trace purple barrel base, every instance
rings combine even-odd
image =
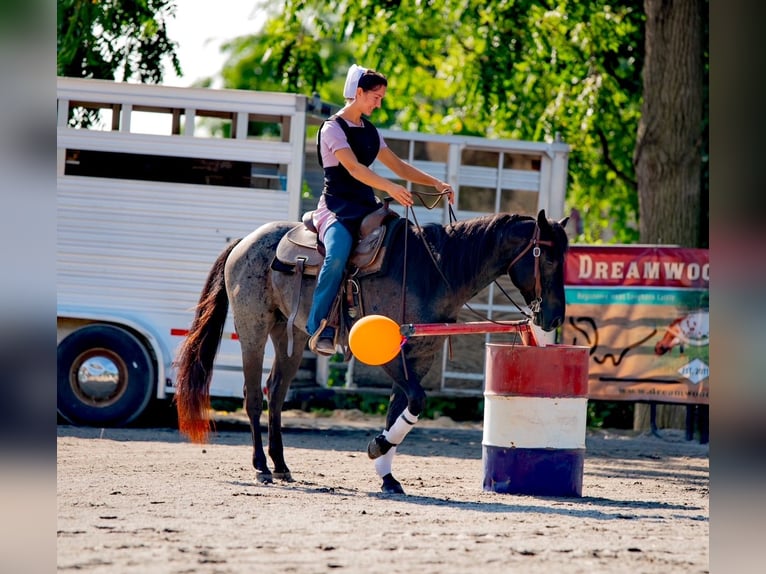
[[[508,448],[483,445],[484,490],[507,494],[517,494],[564,497],[582,497],[583,466],[585,449],[515,448]]]

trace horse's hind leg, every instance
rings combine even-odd
[[[272,474],[268,466],[261,435],[260,424],[260,419],[263,409],[263,394],[261,383],[263,364],[263,346],[251,350],[244,340],[240,337],[243,353],[243,369],[245,378],[244,389],[244,398],[245,408],[250,422],[251,436],[253,447],[252,463],[256,471],[256,479],[262,483],[273,483]]]
[[[284,459],[284,448],[282,436],[281,416],[285,398],[291,382],[297,373],[308,338],[307,334],[295,329],[292,356],[287,355],[287,327],[285,322],[278,322],[272,329],[271,336],[275,349],[275,358],[268,381],[269,420],[268,453],[274,464],[274,477],[290,482],[294,481]]]

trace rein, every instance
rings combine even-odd
[[[542,301],[542,286],[540,282],[540,245],[552,247],[554,242],[540,239],[540,227],[535,219],[535,229],[531,238],[517,256],[509,263],[506,272],[510,278],[511,268],[531,249],[535,259],[534,265],[535,281],[535,297],[528,307],[533,314],[539,312]],[[498,325],[529,323],[533,316],[522,309],[495,279],[494,283],[500,291],[527,319],[511,323],[507,321],[501,322],[485,317],[465,302],[465,307],[475,315],[489,322]],[[419,234],[427,253],[447,288],[452,289],[439,264],[424,234],[413,208],[411,217],[420,232]],[[402,317],[400,323],[405,323],[406,307],[407,261],[407,239],[409,235],[405,225],[404,232],[404,268],[402,272],[402,294],[401,303]],[[416,196],[426,209],[434,209],[440,197],[446,195],[450,192],[431,192],[413,191],[412,194]],[[402,360],[405,381],[409,379],[407,371],[407,362],[404,357],[404,344],[407,340],[403,338],[399,350]],[[448,205],[450,226],[457,221],[452,205]],[[429,206],[423,199],[423,195],[434,196],[438,199]],[[408,205],[404,214],[405,220],[409,219],[410,209]],[[452,342],[449,338],[449,353],[452,357]]]
[[[416,227],[421,233],[419,234],[423,242],[427,252],[433,263],[435,268],[447,287],[451,288],[447,279],[444,275],[435,257],[431,248],[422,232],[422,227],[417,220],[414,210],[410,210],[409,205],[405,210],[405,220],[409,220],[410,211]],[[405,323],[406,305],[405,301],[406,287],[406,276],[408,253],[408,236],[405,226],[404,247],[403,262],[404,260],[402,287],[401,291],[402,295],[401,300],[401,323]],[[416,196],[427,209],[432,209],[437,205],[438,201],[441,197],[449,194],[449,192],[427,192],[413,191],[412,194]],[[457,221],[457,219],[451,205],[448,203],[449,217],[450,226]],[[438,198],[429,205],[423,198],[423,196],[429,196]]]
[[[534,259],[535,297],[529,306],[529,310],[534,314],[539,312],[542,301],[542,292],[540,266],[541,245],[552,247],[554,242],[540,239],[540,227],[535,219],[533,236],[524,247],[513,259],[508,266],[506,273],[510,276],[511,268],[532,248]],[[437,271],[447,287],[451,290],[451,285],[442,271],[417,219],[414,211],[408,206],[405,211],[405,220],[409,219],[410,212],[427,252]],[[403,258],[404,266],[403,273],[401,305],[401,323],[405,323],[406,307],[406,274],[408,254],[407,234],[405,226],[404,251]],[[412,191],[412,195],[416,195],[426,209],[433,209],[441,196],[447,195],[449,192],[428,192]],[[494,283],[506,297],[527,319],[518,323],[527,323],[532,319],[532,315],[524,311],[502,287],[495,279]],[[475,315],[489,322],[496,324],[508,324],[508,322],[500,322],[483,316],[465,302],[465,307]],[[408,380],[408,371],[403,347],[406,341],[403,337],[400,352],[405,380]],[[448,204],[450,225],[454,224],[457,220],[452,206]],[[424,195],[438,198],[429,205],[423,198]],[[450,340],[449,352],[451,357],[452,350]]]
[[[540,240],[540,229],[536,219],[533,236],[519,254],[515,256],[508,266],[506,273],[510,276],[511,268],[532,248],[534,259],[535,297],[529,305],[530,311],[534,314],[539,312],[542,301],[542,292],[540,266],[541,245],[554,247],[553,241]],[[423,232],[413,209],[412,211],[413,220],[417,228],[421,231],[420,236],[437,271],[447,287],[452,288],[443,273]],[[405,299],[407,248],[407,234],[405,234],[404,257],[405,264],[403,276],[402,295],[402,315],[401,322],[405,323]],[[437,204],[438,199],[429,206],[421,196],[424,195],[440,197],[448,194],[448,192],[427,192],[413,191],[412,195],[416,195],[426,209],[432,209]],[[519,306],[495,279],[494,283],[505,297],[529,320],[533,317]],[[466,302],[465,307],[475,315],[484,320],[498,324],[499,322],[484,316],[475,310]],[[454,224],[457,220],[451,205],[448,205],[450,225]],[[406,208],[405,219],[409,218],[410,208]]]

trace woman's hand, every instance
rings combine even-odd
[[[444,193],[448,194],[448,198],[449,204],[454,204],[454,191],[451,186],[451,185],[443,181],[439,181],[433,185],[439,193]]]
[[[409,207],[413,206],[414,202],[411,194],[406,188],[402,186],[397,184],[393,184],[391,189],[387,190],[388,195],[389,195],[400,204],[405,207]]]

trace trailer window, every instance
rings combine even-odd
[[[202,137],[224,139],[240,138],[271,141],[287,141],[290,128],[290,118],[278,115],[247,114],[244,134],[237,135],[237,112],[199,109],[191,111],[191,115],[187,115],[188,110],[182,108],[135,105],[126,111],[122,104],[79,102],[70,102],[68,109],[67,124],[70,128],[99,131],[122,131],[136,134],[177,135],[186,134],[188,130],[193,130],[194,137]]]
[[[65,174],[69,175],[193,184],[233,187],[253,188],[282,191],[286,190],[286,167],[278,164],[163,156],[143,154],[134,154],[71,149],[66,150]]]

